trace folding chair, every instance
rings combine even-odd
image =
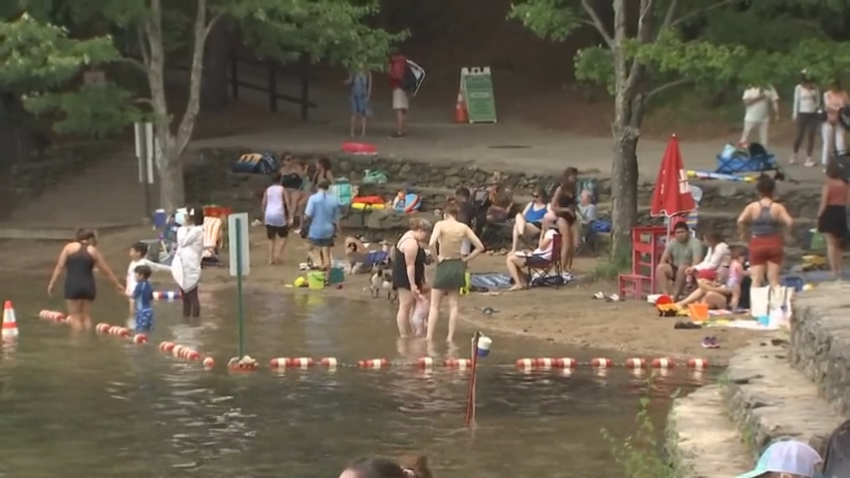
[[[575,251],[576,255],[588,249],[594,255],[597,251],[598,236],[594,226],[595,220],[587,223],[578,225],[579,229],[579,242],[576,246]]]
[[[552,244],[552,254],[548,260],[532,256],[527,259],[526,264],[527,273],[529,278],[529,287],[552,285],[558,289],[563,283],[563,272],[561,258],[562,236],[559,234],[554,234]]]
[[[220,217],[204,217],[203,230],[204,228],[203,241],[204,248],[202,260],[202,265],[216,265],[220,264],[219,251],[223,244],[223,234],[224,222]]]

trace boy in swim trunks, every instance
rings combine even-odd
[[[150,331],[153,326],[153,311],[152,307],[153,299],[153,289],[149,281],[152,271],[150,267],[145,265],[136,266],[135,273],[136,284],[133,295],[133,299],[135,304],[135,329],[136,333],[145,333]]]
[[[135,316],[136,308],[133,297],[135,291],[136,281],[136,268],[143,265],[149,267],[151,271],[170,272],[171,266],[156,263],[146,258],[148,251],[148,245],[142,242],[137,242],[130,247],[129,254],[131,260],[128,266],[126,277],[126,285],[125,292],[130,299],[129,308],[129,318],[131,319]],[[127,326],[133,328],[132,324]]]

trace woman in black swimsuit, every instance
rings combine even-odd
[[[576,211],[577,204],[576,197],[576,190],[578,170],[572,167],[568,167],[564,171],[558,184],[554,189],[551,196],[550,211],[544,217],[541,230],[547,231],[552,223],[556,225],[562,239],[561,256],[561,262],[564,270],[569,270],[572,266],[575,244],[576,246],[579,226],[575,224],[577,216]]]
[[[98,267],[114,284],[122,296],[125,294],[124,287],[115,276],[95,246],[96,240],[93,232],[85,229],[77,229],[75,241],[64,246],[60,254],[48,286],[47,293],[51,296],[55,284],[63,270],[66,270],[64,293],[68,316],[72,326],[77,329],[91,327],[91,311],[93,302],[96,297],[96,287],[93,268]]]
[[[332,170],[331,164],[328,158],[324,157],[321,157],[317,159],[316,169],[314,174],[311,178],[311,181],[314,186],[318,184],[320,181],[324,180],[331,184],[335,183],[334,182],[334,178]]]
[[[280,184],[284,189],[284,198],[287,205],[289,214],[287,220],[291,228],[294,225],[297,211],[302,202],[306,203],[307,195],[302,194],[302,186],[304,182],[303,173],[303,167],[288,153],[283,153],[282,165],[279,170],[280,176]]]
[[[425,281],[426,252],[422,245],[429,237],[432,227],[429,221],[422,219],[410,219],[410,230],[401,237],[393,250],[392,269],[392,284],[394,289],[398,291],[399,307],[397,315],[397,324],[400,337],[405,338],[409,335],[409,328],[410,320],[416,301],[422,298]]]

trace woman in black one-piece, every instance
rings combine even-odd
[[[96,287],[94,275],[95,267],[99,268],[115,285],[123,297],[125,289],[106,263],[95,246],[95,237],[94,232],[80,228],[76,233],[75,241],[65,245],[60,253],[56,266],[48,286],[48,295],[52,295],[52,291],[60,274],[65,270],[64,296],[66,303],[68,318],[73,328],[90,328],[92,305],[96,297]]]
[[[545,214],[541,229],[543,233],[555,224],[561,237],[560,261],[564,270],[568,271],[572,266],[573,255],[578,239],[578,226],[575,225],[576,219],[577,194],[576,189],[578,170],[572,167],[568,167],[564,171],[557,186],[552,190],[550,208],[552,212]]]
[[[841,167],[833,160],[827,165],[826,172],[827,178],[823,186],[822,194],[817,223],[818,231],[824,234],[827,244],[827,257],[833,277],[840,278],[842,274],[843,246],[843,240],[848,231],[847,210],[846,204],[850,198],[850,187],[843,177]]]
[[[392,268],[392,284],[394,289],[398,291],[399,307],[397,314],[397,323],[399,334],[403,339],[409,335],[410,318],[417,299],[421,298],[425,287],[425,268],[427,257],[424,249],[421,244],[428,239],[432,226],[429,221],[422,219],[411,219],[410,224],[410,230],[401,237],[393,249]]]

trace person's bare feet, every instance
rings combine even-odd
[[[508,291],[518,291],[523,290],[526,288],[525,285],[521,284],[517,284],[508,289]]]

